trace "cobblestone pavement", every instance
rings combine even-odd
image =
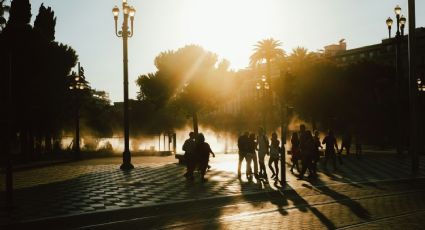
[[[154,160],[144,161],[145,158],[134,158],[135,169],[129,172],[123,172],[118,169],[119,159],[106,159],[90,160],[47,167],[15,173],[15,183],[16,189],[14,197],[15,208],[11,210],[1,209],[0,214],[0,223],[13,223],[44,218],[117,210],[128,208],[147,207],[156,205],[232,196],[244,196],[257,193],[272,192],[278,189],[272,182],[268,183],[254,181],[238,180],[236,176],[236,170],[237,154],[228,155],[220,154],[211,161],[212,168],[208,173],[209,181],[204,184],[197,180],[188,183],[182,176],[186,168],[171,162],[171,158],[161,158],[160,162]],[[323,172],[319,174],[319,179],[313,183],[298,180],[288,172],[288,188],[301,191],[310,192],[333,185],[355,187],[357,182],[368,182],[372,184],[377,181],[406,179],[410,177],[410,159],[401,159],[386,155],[366,155],[360,160],[353,158],[345,159],[339,170],[335,173]],[[419,177],[425,177],[425,171],[421,170]],[[421,159],[421,169],[425,164],[425,159]],[[0,185],[4,191],[3,179]],[[5,192],[1,192],[2,198]]]

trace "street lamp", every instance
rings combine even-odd
[[[398,138],[397,139],[397,153],[400,154],[402,153],[403,137],[402,127],[403,127],[401,122],[402,118],[402,110],[401,105],[403,104],[401,100],[402,96],[402,65],[401,52],[402,54],[401,47],[402,39],[404,35],[404,30],[406,22],[406,18],[401,14],[402,11],[400,6],[398,5],[394,8],[394,12],[396,16],[396,33],[395,38],[396,56],[395,54],[396,60],[396,67],[395,65],[396,77],[397,105],[396,111],[397,127]],[[388,28],[389,34],[389,38],[391,38],[391,29],[393,25],[393,21],[390,16],[386,20],[386,24]]]
[[[71,75],[69,89],[74,93],[76,102],[75,121],[75,141],[74,146],[75,156],[77,160],[80,159],[81,155],[80,148],[80,112],[81,100],[80,102],[81,94],[85,91],[83,90],[89,89],[88,83],[85,79],[84,72],[84,68],[80,67],[80,63],[78,63],[78,73],[77,75],[74,71]]]
[[[122,0],[123,18],[122,28],[118,32],[118,17],[120,10],[116,5],[112,10],[115,24],[115,32],[116,36],[122,38],[123,42],[123,72],[124,96],[124,143],[123,162],[120,168],[123,170],[129,170],[135,168],[131,163],[131,155],[129,147],[129,113],[128,90],[128,38],[133,37],[133,30],[134,18],[136,11],[134,7],[128,5],[127,0]],[[129,29],[128,23],[130,17],[131,26]]]
[[[262,100],[262,102],[261,102],[263,110],[261,111],[262,115],[262,122],[264,130],[266,130],[266,115],[265,111],[266,105],[265,99],[266,101],[266,95],[270,87],[269,83],[268,83],[265,75],[262,75],[262,76],[259,82],[256,83],[256,87],[258,94],[258,98]]]

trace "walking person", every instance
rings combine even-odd
[[[186,164],[186,172],[184,175],[187,179],[192,180],[193,180],[193,173],[195,169],[197,160],[196,158],[195,151],[196,144],[195,141],[195,135],[194,131],[189,133],[189,138],[185,140],[184,144],[183,144],[182,148],[185,153],[184,152],[184,157]]]
[[[352,138],[350,132],[347,130],[346,130],[342,138],[342,141],[340,150],[340,154],[342,154],[343,149],[345,148],[347,157],[349,154],[350,156],[351,140]]]
[[[272,135],[270,147],[270,156],[269,160],[268,165],[272,173],[271,179],[272,178],[274,178],[276,182],[279,178],[278,179],[279,169],[278,164],[279,160],[280,144],[279,140],[277,139],[277,135],[274,131],[272,134]],[[274,164],[274,170],[272,166],[272,165]]]
[[[239,180],[241,177],[241,166],[244,159],[246,160],[246,155],[248,151],[248,142],[249,134],[250,133],[246,132],[238,138],[238,150],[239,148],[238,156],[239,154],[238,163],[238,168],[237,170]]]
[[[215,157],[215,153],[211,150],[210,146],[206,141],[205,143],[205,138],[203,134],[201,133],[197,136],[195,152],[196,152],[197,156],[198,154],[200,174],[202,182],[206,182],[207,180],[205,177],[205,175],[208,165],[210,153],[213,157]]]
[[[337,150],[338,152],[338,147],[336,139],[332,130],[329,130],[327,136],[323,139],[322,144],[325,144],[325,154],[324,167],[326,170],[328,160],[331,159],[332,161],[334,171],[335,170],[337,170],[336,163],[336,158],[335,154]]]
[[[360,135],[357,134],[355,137],[355,152],[357,159],[361,159],[362,153],[362,145]]]
[[[292,165],[290,170],[293,175],[294,171],[293,173],[294,165],[296,168],[298,173],[300,173],[300,170],[298,162],[300,154],[300,147],[299,149],[300,142],[298,136],[298,135],[295,131],[292,135],[291,140],[291,157]]]
[[[302,152],[302,169],[300,174],[297,179],[303,179],[304,175],[308,168],[309,172],[309,178],[315,178],[316,176],[314,171],[312,167],[313,163],[313,157],[315,152],[315,148],[313,136],[312,137],[311,131],[307,130],[309,131],[305,131],[304,144]]]
[[[265,136],[264,130],[263,128],[259,128],[259,131],[257,139],[258,151],[258,156],[259,164],[260,168],[259,177],[264,179],[266,180],[268,179],[266,171],[265,162],[264,162],[266,153],[268,156],[269,152],[269,142],[266,135]]]
[[[251,133],[248,138],[248,145],[246,157],[247,165],[247,178],[248,180],[252,180],[252,168],[251,164],[253,161],[254,167],[254,176],[257,180],[258,178],[258,165],[256,151],[256,146],[257,144],[255,138],[255,134],[253,133]]]
[[[320,134],[318,130],[316,130],[315,132],[314,130],[314,135],[313,139],[314,143],[314,150],[312,166],[313,173],[317,176],[317,163],[319,162],[320,158],[320,152],[319,148],[323,148],[320,141],[320,137],[319,134]]]

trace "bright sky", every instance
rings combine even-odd
[[[287,53],[297,46],[302,46],[314,51],[332,43],[336,43],[342,38],[347,39],[348,49],[378,43],[388,35],[385,21],[388,16],[394,17],[393,9],[398,3],[407,18],[407,0],[128,0],[136,9],[134,37],[129,40],[129,81],[130,97],[135,98],[137,90],[135,81],[139,75],[155,71],[154,58],[162,51],[179,48],[187,44],[198,44],[230,61],[232,68],[237,69],[247,67],[254,43],[262,39],[272,37],[282,42]],[[31,0],[34,19],[42,2],[53,8],[57,17],[56,40],[72,46],[78,52],[81,64],[85,69],[86,76],[93,88],[109,91],[112,101],[123,101],[122,68],[122,41],[114,35],[114,24],[111,10],[114,5],[121,7],[121,0]],[[416,1],[417,27],[425,26],[425,15],[418,12],[425,12],[425,1]]]

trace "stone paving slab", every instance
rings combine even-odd
[[[275,191],[279,188],[275,184],[271,183],[241,181],[236,178],[236,155],[220,155],[211,161],[212,169],[208,173],[209,180],[206,184],[199,181],[189,182],[182,176],[185,171],[185,167],[172,163],[141,163],[135,164],[136,168],[129,172],[120,171],[117,164],[100,164],[93,160],[90,164],[84,162],[65,164],[15,173],[15,184],[17,189],[14,197],[15,208],[10,211],[0,210],[0,222],[7,223],[66,215],[73,215],[126,208],[150,206],[168,203],[228,196],[235,196]],[[337,184],[354,184],[358,182],[370,182],[386,180],[396,180],[410,177],[410,159],[399,160],[393,157],[373,157],[365,156],[361,161],[354,158],[347,159],[337,172],[322,171],[314,186]],[[288,183],[290,188],[297,189],[309,186],[309,182],[296,180],[296,178],[288,172]],[[425,159],[421,159],[421,169],[425,166]],[[419,177],[425,177],[425,172],[421,170]],[[0,186],[4,186],[2,179]],[[0,195],[4,196],[4,191]]]
[[[320,205],[312,205],[308,203],[304,206],[300,206],[280,211],[268,211],[260,212],[220,219],[213,219],[196,223],[178,225],[165,226],[164,229],[170,228],[177,229],[284,229],[336,229],[340,228],[349,229],[353,226],[353,229],[423,229],[423,225],[418,224],[425,222],[419,219],[425,217],[425,195],[423,191],[418,192],[383,196],[368,198],[357,198],[345,200],[341,200]],[[395,222],[400,219],[388,218],[395,216],[410,216],[409,223],[404,218],[401,223]],[[397,224],[398,228],[388,228],[392,224]],[[367,223],[374,220],[384,220],[388,221]],[[405,214],[416,214],[418,215],[407,215]]]

